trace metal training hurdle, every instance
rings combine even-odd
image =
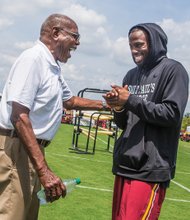
[[[75,150],[77,153],[94,154],[95,152],[96,145],[98,134],[106,135],[108,136],[107,143],[107,151],[110,151],[110,139],[114,137],[114,142],[115,142],[117,138],[117,134],[118,130],[113,121],[113,113],[110,111],[103,112],[99,111],[98,112],[94,112],[91,114],[80,110],[76,112],[76,113],[73,132],[72,145],[71,150]],[[85,92],[100,93],[105,93],[109,90],[102,90],[90,88],[86,88],[86,89],[79,91],[78,96],[79,96],[83,97]],[[82,149],[84,150],[79,149],[78,144],[80,134],[87,136],[85,149]],[[83,119],[84,118],[89,118],[89,126],[85,127],[81,125],[81,119]],[[99,126],[99,122],[103,120],[107,120],[108,128],[103,128]],[[89,146],[90,142],[90,138],[93,142],[92,152],[90,152]],[[95,126],[93,126],[93,120],[97,121]],[[94,128],[93,130],[91,129]]]

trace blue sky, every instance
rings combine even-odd
[[[72,57],[67,64],[62,65],[62,72],[74,95],[77,95],[78,91],[87,87],[102,89],[110,89],[110,83],[121,84],[122,79],[128,70],[134,66],[129,49],[127,35],[129,30],[133,25],[144,22],[154,22],[160,25],[164,30],[168,36],[169,40],[168,47],[168,56],[181,62],[190,74],[190,55],[189,51],[190,47],[189,41],[190,37],[190,2],[186,0],[181,1],[173,0],[161,0],[157,1],[149,0],[71,0],[32,0],[28,1],[24,0],[0,0],[0,53],[0,92],[2,92],[3,87],[11,66],[19,54],[25,49],[33,45],[38,38],[41,24],[47,16],[53,13],[62,13],[67,15],[74,19],[78,25],[81,36],[81,43],[77,50],[72,55]],[[185,111],[190,113],[190,97]]]

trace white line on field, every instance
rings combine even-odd
[[[181,188],[189,192],[190,192],[190,189],[177,182],[173,180],[170,181],[172,182]]]
[[[106,144],[107,144],[107,142],[98,137],[97,138],[97,139]],[[109,146],[113,148],[113,145],[109,144],[111,145]]]
[[[186,154],[190,155],[190,153],[188,152],[184,152],[184,154]]]
[[[99,188],[86,186],[77,185],[78,188],[80,188],[92,190],[100,191],[109,192],[114,192],[112,190],[108,189]],[[166,200],[168,200],[178,202],[183,202],[190,203],[190,200],[177,199],[173,198],[167,198],[166,196]]]
[[[106,144],[107,144],[107,142],[98,137],[97,138],[97,139]]]
[[[45,153],[51,156],[54,156],[65,157],[77,159],[90,161],[95,162],[105,163],[109,163],[109,164],[113,162],[111,160],[111,162],[99,160],[95,160],[87,158],[77,157],[78,156],[65,155],[54,153],[47,153],[49,152]]]
[[[184,200],[180,199],[166,198],[166,200],[174,201],[179,202],[183,202],[190,203],[190,200]]]
[[[109,192],[114,192],[112,190],[108,189],[98,188],[85,186],[77,185],[77,187],[87,189],[100,191]]]
[[[186,172],[184,172],[176,171],[176,173],[188,175],[190,175],[190,173]]]
[[[187,148],[189,149],[190,147],[185,145],[182,145],[182,147]]]

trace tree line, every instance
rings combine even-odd
[[[183,118],[182,123],[181,130],[186,130],[187,126],[190,126],[190,113],[186,113]]]

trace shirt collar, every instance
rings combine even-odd
[[[37,40],[37,44],[42,48],[43,48],[43,49],[45,52],[46,57],[49,63],[53,66],[58,68],[59,69],[60,69],[60,65],[56,62],[53,56],[50,51],[44,43],[39,40]]]

